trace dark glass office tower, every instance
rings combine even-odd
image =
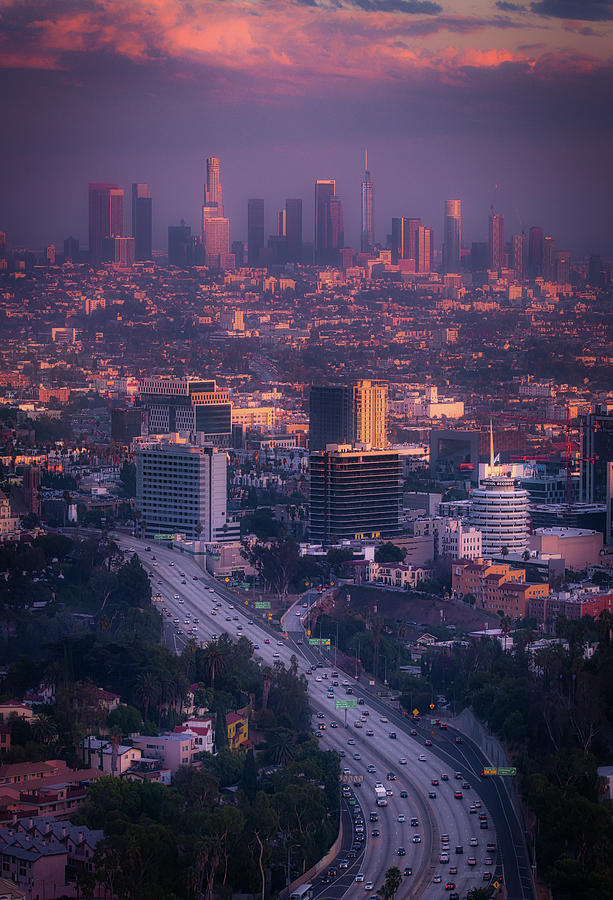
[[[149,185],[142,183],[132,183],[132,235],[135,241],[135,260],[152,260],[152,200]]]
[[[89,183],[89,242],[90,258],[95,264],[103,259],[103,241],[109,237],[121,237],[124,233],[124,191],[114,184]]]
[[[528,274],[531,279],[541,277],[543,273],[543,252],[544,232],[542,228],[537,226],[532,226],[529,231],[528,262]]]
[[[260,258],[260,252],[264,246],[264,200],[260,198],[253,198],[248,200],[248,265],[253,266],[257,266]]]
[[[498,271],[502,268],[504,259],[504,217],[500,214],[492,213],[489,218],[489,265],[491,269]]]
[[[328,444],[340,444],[353,443],[355,431],[355,419],[353,393],[353,385],[312,385],[310,392],[310,407],[309,446],[311,450],[324,450]]]
[[[315,211],[314,234],[314,241],[315,263],[327,263],[328,251],[328,203],[335,195],[335,180],[317,180],[315,186]]]

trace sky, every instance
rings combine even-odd
[[[223,0],[0,0],[0,225],[12,246],[40,247],[73,234],[87,247],[87,186],[89,181],[116,182],[126,189],[126,227],[130,226],[128,200],[131,182],[149,182],[154,200],[154,248],[165,250],[167,226],[183,219],[198,233],[206,156],[220,156],[226,214],[231,218],[231,239],[246,239],[247,197],[265,197],[268,232],[286,197],[303,197],[305,241],[312,235],[314,180],[334,177],[344,205],[346,244],[358,247],[360,186],[366,148],[375,191],[376,239],[384,243],[394,215],[420,216],[440,245],[444,199],[458,196],[463,201],[463,244],[486,239],[490,206],[504,214],[506,236],[537,223],[577,257],[594,252],[613,258],[613,151],[613,0]]]

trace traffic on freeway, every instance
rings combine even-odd
[[[270,666],[277,662],[288,665],[293,654],[298,658],[298,669],[308,680],[314,731],[322,745],[340,753],[346,822],[348,815],[351,827],[338,858],[313,881],[315,896],[331,900],[375,895],[391,865],[398,865],[408,892],[399,896],[464,897],[470,888],[504,881],[511,900],[532,899],[531,880],[523,877],[518,847],[523,841],[521,829],[513,836],[514,811],[506,809],[500,787],[480,776],[485,760],[470,741],[455,744],[454,731],[407,720],[351,676],[334,668],[333,664],[307,644],[298,615],[292,632],[283,637],[244,606],[226,586],[216,581],[191,558],[165,546],[117,534],[116,540],[125,552],[137,552],[149,575],[165,625],[165,640],[179,653],[190,638],[205,642],[227,632],[235,639],[244,636],[253,643],[255,657]],[[337,701],[355,701],[355,707],[348,709],[345,729],[345,710],[336,708]],[[386,805],[377,804],[376,785],[384,787]],[[498,834],[501,822],[510,837],[506,849]]]

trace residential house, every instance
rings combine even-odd
[[[31,724],[38,717],[28,705],[16,700],[9,700],[0,703],[0,724],[5,723],[12,717],[17,717],[23,719]]]
[[[136,747],[121,744],[108,739],[101,739],[89,736],[82,741],[80,749],[83,764],[91,768],[96,768],[108,775],[120,776],[128,770],[142,755],[141,750]]]
[[[245,710],[241,710],[237,712],[230,712],[226,714],[226,722],[229,750],[235,750],[245,748],[249,742],[248,723],[248,716]]]
[[[188,766],[192,764],[195,755],[201,751],[195,743],[195,735],[191,733],[178,734],[174,733],[167,733],[158,736],[138,735],[133,740],[134,747],[141,750],[142,758],[160,760],[174,775],[181,766]]]
[[[405,590],[414,589],[422,582],[429,580],[433,576],[431,567],[415,566],[403,563],[378,563],[372,560],[368,565],[368,582],[387,585]]]
[[[175,726],[174,733],[179,734],[194,734],[194,746],[197,747],[199,752],[213,753],[215,740],[214,721],[213,716],[206,716],[204,717],[192,717],[187,720],[181,725]]]
[[[453,560],[452,567],[452,590],[455,596],[462,598],[471,595],[475,598],[475,604],[477,608],[496,613],[500,612],[515,619],[525,617],[528,613],[530,601],[538,597],[547,597],[549,593],[549,584],[527,583],[525,569],[513,568],[507,563],[495,563],[485,559],[466,560]]]

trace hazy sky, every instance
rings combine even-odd
[[[246,239],[247,197],[265,197],[268,232],[285,197],[303,197],[305,239],[311,238],[314,178],[334,178],[344,203],[346,242],[356,247],[359,233],[359,194],[365,146],[376,190],[376,238],[384,242],[393,215],[419,216],[434,229],[436,246],[440,244],[444,198],[461,197],[464,209],[464,243],[486,239],[490,204],[505,215],[506,234],[540,223],[560,246],[581,254],[595,250],[613,257],[613,149],[613,0],[217,0],[0,0],[0,226],[13,246],[39,246],[75,233],[87,247],[87,182],[116,181],[129,192],[131,181],[149,181],[154,199],[154,248],[165,248],[167,227],[183,218],[198,231],[205,157],[221,157],[225,208],[231,220],[231,239]]]

